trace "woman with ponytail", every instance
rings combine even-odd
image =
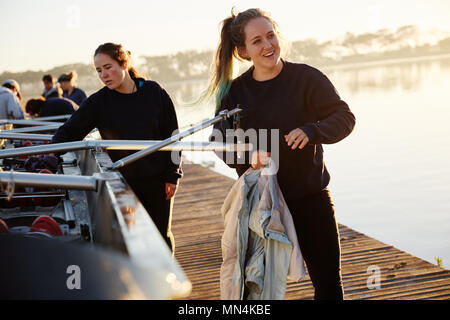
[[[99,78],[106,85],[86,99],[80,107],[64,125],[60,127],[52,139],[52,143],[81,140],[94,128],[97,127],[103,139],[130,140],[163,140],[171,136],[174,131],[178,129],[178,124],[174,106],[167,92],[155,81],[146,80],[140,76],[131,64],[130,52],[123,49],[122,44],[106,43],[99,46],[94,53],[94,62]],[[170,230],[170,223],[173,198],[176,192],[178,184],[178,179],[182,177],[181,163],[173,163],[171,153],[160,151],[152,154],[119,169],[149,214],[169,246],[174,252],[175,246],[173,236]],[[109,151],[112,160],[116,161],[132,153],[128,151]]]
[[[238,14],[233,14],[223,21],[220,40],[215,59],[215,69],[210,84],[209,93],[216,96],[216,111],[235,108],[238,104],[243,110],[240,124],[242,129],[268,130],[269,138],[275,129],[279,134],[278,148],[277,178],[279,185],[293,218],[301,250],[311,279],[315,289],[315,299],[343,299],[341,272],[339,234],[331,196],[327,186],[331,178],[324,164],[322,144],[336,143],[350,134],[354,127],[355,119],[348,106],[339,96],[329,79],[320,71],[306,64],[292,63],[281,58],[280,38],[277,25],[268,14],[259,9],[249,9]],[[274,148],[273,141],[262,143],[257,136],[256,150],[245,156],[245,164],[226,163],[235,169],[240,177],[250,166],[257,169],[266,166]],[[232,79],[234,59],[251,61],[253,65],[236,79]],[[215,128],[222,133],[211,137],[225,137],[227,129],[233,128],[233,123],[229,121],[216,124]],[[268,145],[264,150],[262,145]]]

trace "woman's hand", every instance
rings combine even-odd
[[[165,186],[166,200],[168,200],[174,196],[177,190],[178,186],[178,184],[166,183],[165,182]]]
[[[292,130],[289,134],[284,136],[289,147],[290,145],[292,150],[297,148],[302,149],[306,146],[309,141],[309,139],[305,132],[299,128],[295,128],[297,129]]]
[[[263,168],[264,167],[269,163],[271,155],[270,152],[267,152],[259,150],[255,150],[252,154],[251,159],[251,164],[252,168],[257,169]]]

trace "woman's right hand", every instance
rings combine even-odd
[[[260,150],[254,150],[251,157],[251,165],[253,169],[259,169],[263,168],[269,163],[271,155],[270,152],[268,152]]]

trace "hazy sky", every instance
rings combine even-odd
[[[170,53],[188,49],[214,49],[218,39],[218,26],[220,21],[229,15],[232,6],[236,6],[239,11],[252,7],[259,7],[270,12],[281,28],[286,38],[293,41],[308,38],[316,38],[320,40],[332,39],[347,32],[360,33],[386,28],[394,29],[400,25],[413,24],[426,29],[437,29],[450,31],[450,0],[314,0],[310,1],[292,0],[237,0],[233,1],[197,0],[129,0],[125,1],[107,0],[13,0],[0,0],[0,72],[6,71],[45,70],[57,65],[77,62],[90,63],[93,52],[99,44],[110,41],[121,43],[129,50],[137,61],[139,56]]]

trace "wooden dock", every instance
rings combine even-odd
[[[179,190],[176,196],[173,214],[172,230],[176,240],[176,257],[193,285],[192,294],[186,299],[220,299],[219,276],[222,259],[220,243],[223,230],[223,223],[220,211],[222,203],[234,181],[199,165],[184,164],[184,177],[181,181]],[[341,244],[342,273],[345,299],[392,299],[396,300],[425,299],[450,299],[450,271],[439,267],[407,253],[339,224]],[[298,283],[288,281],[285,299],[313,299],[314,290],[308,275]],[[369,272],[371,266],[379,268],[380,281],[377,289],[376,282],[368,279],[375,274]]]

